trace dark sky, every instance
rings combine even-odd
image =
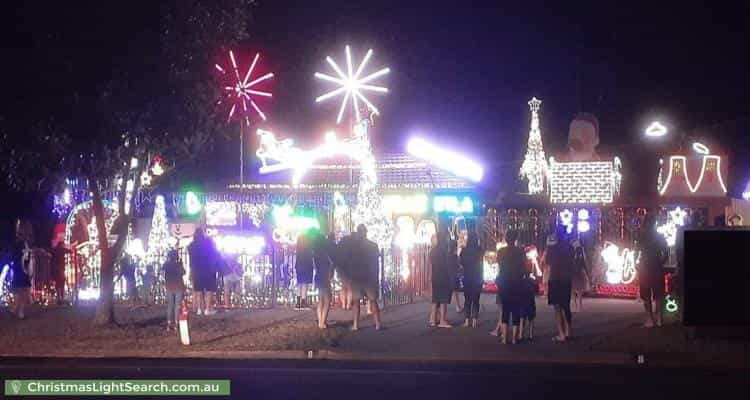
[[[476,156],[492,171],[489,178],[505,185],[518,170],[506,164],[522,159],[528,127],[528,99],[534,95],[542,99],[542,133],[549,151],[561,150],[571,117],[578,111],[594,112],[600,119],[602,145],[635,164],[638,154],[654,150],[638,137],[649,120],[658,117],[683,130],[696,130],[731,152],[734,188],[742,186],[750,174],[750,160],[741,159],[750,148],[745,137],[748,108],[748,10],[710,2],[696,8],[685,3],[590,2],[523,2],[519,3],[454,1],[259,1],[250,39],[241,50],[262,49],[264,65],[276,73],[273,102],[267,106],[270,127],[302,140],[318,140],[335,119],[336,103],[315,104],[313,99],[327,88],[312,77],[315,71],[326,71],[325,55],[343,61],[343,46],[350,43],[357,59],[371,46],[375,51],[370,67],[389,66],[393,72],[384,80],[392,92],[374,100],[382,112],[375,135],[379,149],[402,150],[410,133],[417,132]],[[117,67],[142,76],[144,89],[155,84],[148,71],[158,63],[158,7],[150,2],[130,2],[117,6],[112,2],[84,3],[75,1],[17,6],[5,13],[4,59],[1,72],[6,79],[4,118],[13,119],[15,113],[53,113],[58,96],[85,88]],[[59,69],[64,64],[88,66],[70,75]]]

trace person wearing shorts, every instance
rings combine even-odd
[[[664,264],[667,259],[667,251],[664,240],[656,230],[656,222],[652,212],[647,214],[641,227],[640,240],[641,257],[639,265],[639,275],[640,297],[643,301],[645,311],[648,316],[643,326],[649,328],[656,326],[661,326],[663,322],[662,311],[665,294],[665,278]]]
[[[566,228],[563,225],[557,228],[556,237],[556,243],[548,248],[545,254],[545,261],[549,266],[548,304],[554,307],[557,323],[558,335],[552,339],[557,342],[563,342],[567,340],[571,337],[572,322],[572,316],[570,306],[572,287],[572,276],[574,269],[574,250],[567,238]]]
[[[232,294],[239,295],[243,272],[242,265],[235,258],[230,256],[225,259],[224,271],[222,279],[224,290],[224,305],[227,309],[232,307]]]
[[[367,239],[367,228],[362,224],[357,227],[357,235],[353,237],[354,263],[358,263],[359,266],[353,265],[352,278],[351,284],[352,288],[352,299],[353,321],[352,330],[356,332],[359,328],[360,308],[360,300],[364,293],[372,307],[375,321],[375,329],[379,331],[382,327],[380,311],[378,303],[379,249],[377,244]]]
[[[520,311],[521,323],[521,334],[520,332],[521,339],[533,340],[534,323],[536,315],[536,306],[535,299],[538,289],[538,284],[536,280],[530,276],[524,277],[524,291],[522,303]]]
[[[315,284],[319,293],[319,302],[317,307],[318,327],[321,329],[327,329],[327,320],[330,309],[332,295],[331,286],[331,277],[333,269],[332,255],[335,250],[335,236],[332,232],[327,239],[321,233],[316,233],[314,241]]]
[[[188,248],[191,264],[191,273],[193,280],[193,289],[195,296],[195,302],[198,315],[212,315],[216,313],[213,307],[213,296],[217,289],[217,280],[216,275],[219,258],[218,252],[212,240],[205,235],[202,229],[196,229],[193,241]]]
[[[313,284],[314,266],[313,234],[308,232],[299,236],[297,242],[295,265],[295,270],[297,282],[298,293],[296,301],[295,309],[300,310],[304,309],[308,307],[307,300],[308,289]]]

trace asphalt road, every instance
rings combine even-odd
[[[231,379],[232,398],[253,399],[424,399],[482,399],[491,397],[509,399],[588,399],[592,398],[617,399],[688,399],[733,392],[743,396],[750,387],[746,370],[709,370],[674,368],[667,369],[636,365],[628,366],[518,364],[353,362],[313,360],[164,360],[112,359],[87,360],[81,359],[2,359],[0,363],[0,377],[7,379]]]

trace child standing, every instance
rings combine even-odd
[[[174,331],[179,320],[180,310],[185,289],[184,280],[185,271],[182,262],[179,260],[177,251],[171,250],[168,254],[167,260],[164,265],[165,282],[167,306],[166,314],[167,318],[167,331]]]
[[[144,293],[144,302],[145,306],[153,304],[153,289],[155,281],[155,277],[154,268],[152,264],[148,264],[145,271],[142,276],[143,289]]]
[[[524,291],[521,309],[521,320],[520,339],[524,339],[533,340],[534,327],[534,323],[536,315],[536,307],[535,300],[539,285],[533,274],[528,274],[524,279],[523,288]]]

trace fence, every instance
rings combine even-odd
[[[278,306],[286,307],[294,305],[297,293],[297,285],[294,267],[296,258],[294,249],[275,245],[270,247],[268,253],[255,256],[243,255],[237,259],[243,267],[244,274],[240,282],[240,293],[232,299],[233,305],[246,308],[272,308]],[[386,306],[412,303],[416,300],[429,294],[431,278],[431,269],[428,256],[429,246],[419,244],[406,251],[394,247],[388,250],[381,250],[379,257],[379,284],[381,305]],[[66,289],[66,298],[76,304],[96,301],[100,292],[95,281],[99,276],[98,271],[92,271],[82,257],[73,257]],[[45,283],[48,279],[37,279],[38,284],[33,292],[35,302],[45,305],[51,303],[54,298],[54,286]],[[149,294],[156,304],[163,303],[165,296],[164,278],[160,268],[156,270],[155,283]],[[190,267],[191,263],[189,253],[183,248],[179,253],[186,270],[187,297],[191,297]],[[115,270],[115,299],[119,301],[129,301],[126,291],[126,284],[123,279],[119,279]],[[332,282],[334,304],[341,304],[341,281],[335,276]],[[6,282],[0,282],[4,286],[0,296],[5,304],[13,301]],[[138,274],[136,281],[140,298],[144,298],[147,289],[143,287],[142,277]],[[222,280],[217,279],[217,301],[222,301],[224,286]],[[317,302],[318,290],[313,287],[308,293],[308,297]],[[40,258],[38,265],[43,261],[48,265],[50,260]]]

